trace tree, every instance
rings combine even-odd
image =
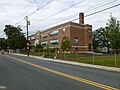
[[[93,50],[96,50],[99,46],[99,39],[97,37],[96,31],[93,31],[92,36],[93,48]]]
[[[71,48],[71,47],[70,43],[69,38],[65,37],[66,38],[63,38],[61,45],[61,49],[66,50]]]
[[[11,25],[6,25],[4,31],[5,33],[8,38],[9,39],[13,37],[16,37],[17,35],[24,34],[20,32],[23,30],[19,27],[15,27]]]
[[[107,25],[106,28],[107,36],[111,46],[113,49],[120,49],[120,21],[119,21],[114,17],[111,15],[110,14],[110,19],[108,21],[106,25]]]
[[[97,29],[98,30],[93,31],[93,36],[92,34],[93,38],[92,41],[93,39],[93,49],[97,49],[98,47],[103,48],[104,47],[108,47],[108,51],[109,49],[108,43],[109,41],[108,40],[107,33],[105,29],[106,28],[101,27]]]
[[[8,48],[7,47],[5,38],[0,38],[0,50]]]
[[[36,44],[35,49],[35,51],[39,51],[44,49],[43,48],[40,44]]]
[[[111,49],[117,49],[115,50],[120,49],[120,21],[119,21],[114,17],[111,15],[110,14],[110,18],[106,24],[106,26],[107,27],[103,28],[102,27],[94,31],[93,32],[93,48],[95,49],[99,47],[103,48],[101,47],[107,47],[108,49],[108,53],[109,51],[109,47],[113,48]]]
[[[26,47],[26,39],[23,33],[21,31],[23,30],[19,27],[15,27],[11,25],[6,25],[4,31],[7,37],[7,44],[10,49],[22,49]]]

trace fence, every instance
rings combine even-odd
[[[63,60],[74,61],[84,63],[99,65],[115,67],[120,67],[120,54],[119,52],[120,50],[113,50],[110,52],[108,53],[110,54],[104,53],[106,52],[102,53],[97,51],[98,52],[88,51],[90,52],[82,51],[59,51],[55,49],[39,49],[41,50],[33,51],[35,50],[31,51],[30,50],[30,55],[40,56],[46,58],[60,59]]]

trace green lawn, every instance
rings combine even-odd
[[[66,54],[62,53],[58,53],[60,54],[57,54],[57,60],[58,59],[72,61],[78,62],[91,64],[100,65],[114,67],[120,67],[120,56],[117,56],[116,59],[117,66],[115,66],[115,57],[113,56],[95,56],[94,58],[91,56],[86,56],[82,54],[78,54],[78,55],[75,53],[64,53]],[[56,54],[53,52],[54,53],[44,52],[44,56],[50,58],[54,58],[54,57]],[[32,55],[41,56],[43,55],[43,52],[31,52],[30,54]]]
[[[114,67],[120,67],[120,56],[117,56],[116,60],[117,66],[115,66],[115,60],[114,56],[95,56],[93,60],[93,57],[79,57],[78,59],[74,58],[61,58],[61,60],[75,61],[78,62],[90,64],[100,65]]]

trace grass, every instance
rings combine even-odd
[[[58,53],[60,54],[57,54],[57,58],[62,60],[73,61],[83,63],[92,64],[106,66],[115,67],[119,67],[120,69],[120,56],[118,56],[116,57],[116,61],[117,65],[115,65],[115,57],[113,56],[96,56],[95,55],[94,60],[92,56],[86,56],[82,54],[77,55],[76,53],[64,53],[66,54],[62,53]],[[54,58],[55,54],[56,53],[52,52],[54,53],[44,52],[44,56],[50,58]],[[43,56],[43,52],[32,52],[29,54],[39,56]]]
[[[117,66],[115,64],[115,60],[114,56],[95,56],[93,60],[93,57],[82,57],[77,59],[75,58],[62,58],[61,60],[75,61],[77,62],[91,64],[99,65],[106,66],[115,67],[120,67],[120,56],[117,56],[116,63],[117,61]]]
[[[41,52],[30,52],[30,55],[38,56],[42,56],[44,54]]]

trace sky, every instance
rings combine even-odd
[[[28,20],[30,21],[29,31],[29,35],[32,34],[36,33],[37,31],[41,31],[51,27],[54,26],[67,22],[71,21],[77,18],[79,18],[79,13],[82,12],[83,12],[86,17],[85,18],[85,24],[91,24],[94,30],[98,29],[100,27],[105,27],[106,25],[106,21],[107,23],[109,18],[110,20],[110,13],[120,21],[120,5],[116,7],[109,9],[106,10],[102,12],[94,14],[90,16],[86,16],[88,15],[101,10],[111,7],[115,5],[120,4],[120,0],[0,0],[0,38],[2,38],[6,37],[3,31],[5,27],[5,25],[12,25],[17,27],[18,26],[22,28],[24,33],[26,33],[26,22],[25,17],[28,16]],[[78,20],[74,21],[74,22],[78,23]]]

